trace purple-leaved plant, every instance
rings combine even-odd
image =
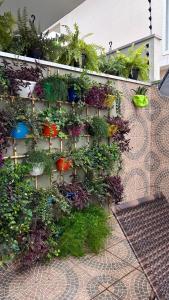
[[[117,142],[119,146],[121,151],[123,152],[127,151],[127,153],[130,149],[129,145],[130,141],[130,139],[127,139],[126,134],[127,136],[130,132],[129,121],[125,120],[124,121],[121,117],[117,116],[118,117],[109,117],[107,120],[107,121],[110,125],[114,125],[118,127],[117,131],[112,135],[111,139],[112,137],[113,142]]]
[[[69,204],[73,207],[79,210],[81,210],[87,206],[89,202],[89,195],[86,189],[82,183],[78,182],[75,181],[75,182],[68,184],[63,184],[59,186],[59,190],[66,198]]]
[[[105,85],[101,84],[99,85],[94,85],[91,89],[90,88],[86,94],[85,99],[85,103],[91,106],[96,107],[100,109],[103,109],[108,107],[105,107],[104,103],[107,96],[112,93],[112,87],[106,84]]]
[[[112,201],[116,204],[122,201],[123,200],[123,196],[124,188],[122,184],[121,177],[119,176],[108,176],[110,177],[106,177],[105,179],[106,185],[107,183],[107,188],[108,192],[112,198]]]

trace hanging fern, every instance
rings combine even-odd
[[[13,27],[15,23],[14,19],[11,13],[10,12],[6,12],[2,15],[0,15],[0,50],[5,51],[9,44],[10,44],[12,37],[12,33]],[[0,8],[3,3],[5,1],[0,1]]]

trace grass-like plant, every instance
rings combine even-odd
[[[108,124],[105,119],[106,118],[94,116],[91,120],[90,122],[89,120],[89,125],[88,130],[91,135],[96,139],[99,139],[108,137]]]
[[[60,249],[60,255],[63,256],[71,255],[76,256],[83,256],[87,251],[90,252],[99,253],[100,250],[103,249],[104,243],[110,232],[108,224],[108,216],[104,209],[98,206],[90,205],[89,207],[80,212],[74,212],[68,217],[62,219],[60,223],[61,229],[62,234],[59,241]]]

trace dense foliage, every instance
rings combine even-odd
[[[83,256],[87,252],[93,252],[97,253],[103,248],[105,240],[108,235],[110,231],[108,224],[108,217],[105,211],[100,207],[92,205],[81,212],[72,212],[69,218],[65,218],[61,219],[60,223],[61,229],[60,246],[61,256],[71,255],[78,256]]]
[[[12,259],[19,260],[22,264],[29,266],[39,261],[44,261],[58,256],[73,255],[80,256],[88,252],[98,253],[103,246],[105,240],[109,233],[109,228],[107,224],[107,215],[104,208],[105,204],[112,202],[117,203],[123,200],[123,186],[119,175],[122,165],[122,152],[129,151],[129,140],[126,136],[130,133],[129,123],[119,116],[110,118],[112,105],[120,105],[121,94],[111,82],[99,84],[91,81],[85,72],[79,77],[53,75],[43,79],[43,70],[38,64],[34,67],[21,64],[12,65],[4,61],[1,68],[0,83],[2,93],[0,115],[0,191],[1,197],[0,210],[1,214],[0,223],[0,259],[1,265]],[[29,128],[28,133],[24,138],[27,144],[27,152],[20,164],[13,164],[12,160],[6,160],[4,156],[8,146],[17,138],[12,136],[13,129],[17,130],[18,123],[23,123]],[[20,84],[26,89],[27,85],[24,81],[36,81],[36,87],[33,96],[41,101],[35,102],[36,98],[31,99],[33,105],[25,105],[24,99],[16,95]],[[41,176],[43,173],[47,174],[52,182],[51,188],[35,188],[34,184],[40,180],[33,180],[30,176]],[[49,149],[40,150],[39,143],[48,140]],[[88,105],[93,106],[95,113],[93,117],[88,116]],[[99,109],[104,109],[105,116],[99,113]],[[84,137],[88,141],[86,144],[81,143]],[[42,168],[42,172],[36,173],[37,168]],[[74,96],[72,101],[70,96],[72,92]],[[30,99],[28,95],[27,104]],[[54,143],[54,148],[50,146]],[[68,176],[63,176],[67,172]]]

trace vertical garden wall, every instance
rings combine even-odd
[[[130,80],[122,79],[114,76],[92,73],[94,74],[89,74],[90,78],[100,83],[105,83],[109,80],[114,83],[116,88],[122,93],[120,108],[116,103],[111,110],[104,110],[97,108],[86,106],[83,108],[82,113],[85,117],[100,116],[117,116],[117,109],[120,109],[123,119],[128,120],[131,131],[128,135],[130,141],[130,151],[126,152],[122,155],[123,159],[121,174],[123,180],[124,190],[124,201],[130,200],[150,194],[151,148],[151,104],[148,108],[140,109],[136,109],[131,101],[133,93],[132,89],[136,89],[140,85],[146,86],[148,89],[149,98],[151,99],[151,89],[150,85]],[[27,138],[25,144],[25,139],[16,140],[12,140],[10,146],[7,150],[6,157],[10,156],[16,163],[22,160],[25,156],[29,148],[29,143],[31,143],[31,138]],[[44,77],[50,76],[56,72],[61,75],[70,74],[74,76],[80,76],[81,70],[65,66],[43,61],[39,63],[46,68],[43,71]],[[64,139],[52,138],[42,139],[38,140],[38,148],[48,150],[52,152],[56,149],[60,149],[60,151],[69,150],[70,143],[72,143],[72,140],[69,141]],[[63,174],[54,170],[51,174],[51,176],[45,175],[34,177],[34,182],[36,187],[48,187],[54,180],[59,182],[64,180],[69,181],[71,170]],[[26,106],[30,106],[33,111],[41,111],[51,104],[35,97],[30,97],[29,99],[23,100]],[[20,57],[19,61],[14,55],[1,54],[1,62],[4,58],[8,61],[19,62],[26,60],[28,66],[35,66],[35,61],[32,59]],[[89,145],[91,141],[91,137],[89,134],[85,134],[79,138],[73,141],[75,149],[76,148]],[[61,101],[56,103],[56,107],[62,107],[71,110],[72,106],[70,103]],[[111,138],[105,139],[105,143],[110,144]]]

